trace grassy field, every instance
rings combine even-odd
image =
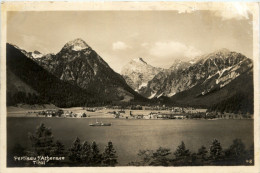
[[[107,109],[105,108],[92,112],[85,110],[81,107],[63,108],[59,108],[51,106],[46,106],[44,109],[42,106],[36,107],[15,107],[11,106],[13,107],[7,107],[7,116],[10,117],[36,117],[38,112],[50,109],[62,109],[65,113],[66,111],[76,113],[74,114],[80,113],[84,113],[84,112],[91,117],[98,118],[114,118],[114,114],[111,113],[114,111],[119,111],[119,109]],[[120,119],[121,118],[125,118],[126,116],[130,116],[130,111],[131,111],[133,115],[147,115],[153,112],[169,113],[171,111],[167,110],[158,110],[160,111],[152,110],[125,110],[125,113],[121,113]]]

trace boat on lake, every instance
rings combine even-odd
[[[90,125],[88,126],[111,126],[112,124],[113,123],[108,123],[98,122],[97,119],[95,123],[88,124]]]

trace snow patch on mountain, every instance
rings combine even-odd
[[[33,53],[31,54],[33,58],[37,59],[38,58],[42,58],[44,55],[41,53],[37,51],[33,51],[35,52],[31,52]]]
[[[157,92],[153,93],[147,98],[151,99],[155,97],[156,93]]]
[[[89,47],[83,46],[74,45],[72,48],[72,50],[77,51],[79,51],[87,48]]]
[[[172,92],[166,95],[169,97],[171,97],[176,94],[176,92]]]
[[[252,61],[243,55],[239,53],[230,51],[227,49],[222,49],[212,53],[206,54],[185,62],[183,59],[175,60],[172,66],[166,71],[157,74],[140,93],[141,94],[147,97],[151,97],[150,93],[162,93],[166,96],[171,97],[180,92],[191,89],[196,86],[199,86],[194,89],[197,95],[204,95],[213,91],[216,89],[221,88],[225,86],[232,81],[245,72],[253,66]]]
[[[233,69],[233,66],[229,67],[228,67],[222,70],[217,72],[219,75],[218,79],[216,80],[216,84],[219,84],[220,81],[223,81],[222,75],[223,75],[225,71],[229,71],[232,67]],[[224,80],[227,78],[234,79],[238,76],[236,74],[232,74],[232,71],[229,75],[225,76],[224,75]]]
[[[69,42],[65,44],[64,48],[67,49],[69,48],[75,51],[80,51],[84,49],[90,48],[87,43],[83,40],[79,38],[71,41],[69,41]]]
[[[162,92],[161,94],[156,97],[159,98],[164,94]]]
[[[219,79],[223,74],[224,72],[229,70],[234,66],[230,66],[230,67],[225,68],[220,71],[218,71],[219,75]]]
[[[231,80],[228,81],[220,85],[220,89],[221,88],[225,86],[231,82]]]
[[[140,84],[138,89],[141,89],[142,87],[146,87],[148,83],[149,82],[143,82],[141,85]]]
[[[194,60],[189,61],[190,64],[195,64],[197,62]]]

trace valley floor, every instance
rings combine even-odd
[[[115,113],[119,113],[117,112],[121,110],[119,109],[109,109],[105,108],[99,109],[93,112],[91,111],[89,111],[81,107],[73,107],[69,108],[57,108],[55,109],[60,109],[64,111],[65,112],[71,112],[75,115],[80,115],[84,113],[86,113],[87,117],[85,118],[115,118]],[[51,109],[50,107],[46,108],[39,107],[34,109],[32,108],[26,108],[16,107],[10,106],[12,107],[7,107],[7,116],[10,117],[45,117],[43,116],[39,116],[38,113],[42,111],[53,110],[53,108]],[[152,112],[157,112],[159,111],[145,110],[123,110],[126,112],[120,114],[119,118],[125,118],[130,116],[130,111],[134,116],[137,115],[147,115],[151,113]],[[161,110],[159,112],[164,113],[168,113],[171,111],[167,110]],[[67,117],[65,118],[69,118],[71,117]]]
[[[124,110],[116,108],[98,107],[93,108],[79,107],[63,108],[59,108],[53,105],[23,105],[19,104],[21,105],[7,107],[7,117],[34,117],[65,118],[107,118],[130,119],[202,119],[202,120],[206,119],[210,120],[225,119],[252,119],[254,115],[247,115],[228,113],[222,113],[224,114],[210,112],[206,112],[206,109],[199,109],[191,108],[193,109],[184,108],[184,111],[180,111],[164,110],[138,110],[124,109]]]

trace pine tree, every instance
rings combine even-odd
[[[175,161],[174,163],[178,165],[190,165],[188,164],[192,161],[191,160],[190,154],[191,155],[190,151],[187,149],[186,148],[186,147],[183,141],[182,140],[181,145],[179,145],[174,153],[175,157]]]
[[[24,147],[19,143],[15,143],[14,147],[12,148],[11,153],[16,156],[24,156],[26,153],[26,151]]]
[[[14,160],[14,156],[23,156],[27,155],[26,150],[20,143],[15,143],[14,147],[12,148],[10,152],[7,153],[7,162],[8,166],[16,167],[19,166],[25,166],[25,162],[24,164],[25,161],[18,161]]]
[[[87,166],[91,165],[91,156],[92,158],[91,145],[86,141],[85,141],[82,146],[82,152],[81,157],[82,161],[84,164],[85,165],[89,165]]]
[[[212,141],[212,145],[210,147],[210,157],[213,161],[217,161],[220,160],[221,156],[222,158],[222,148],[220,142],[216,139],[215,139]]]
[[[239,157],[244,155],[245,153],[245,146],[241,139],[235,139],[234,141],[233,139],[233,144],[229,147],[231,148],[229,148],[233,156],[234,155],[235,157]]]
[[[131,165],[140,166],[145,166],[149,165],[151,160],[152,160],[153,150],[139,150],[138,155],[140,157],[141,161],[138,162],[138,161],[130,163],[130,165],[133,164]]]
[[[55,144],[54,155],[57,156],[63,156],[64,155],[65,147],[61,142],[57,140]]]
[[[81,157],[82,145],[81,147],[80,139],[77,137],[73,143],[73,144],[69,150],[69,154],[68,156],[70,160],[77,163],[81,163],[82,162]]]
[[[242,139],[235,139],[234,141],[233,139],[233,144],[225,151],[225,155],[226,157],[231,159],[236,162],[239,163],[243,162],[245,159],[246,161],[245,156],[246,152],[244,143],[240,140]]]
[[[46,128],[44,124],[42,122],[37,128],[34,135],[33,134],[29,134],[29,137],[32,144],[32,146],[34,150],[35,154],[40,155],[46,156],[52,154],[54,149],[53,136],[50,128]]]
[[[100,153],[98,146],[95,141],[94,141],[91,146],[91,152],[92,156],[91,161],[92,166],[100,166],[102,161],[102,155]]]
[[[154,152],[152,156],[153,160],[150,165],[157,166],[168,166],[169,164],[169,158],[166,157],[169,156],[171,154],[170,149],[166,148],[163,148],[161,147],[157,149],[156,152]]]
[[[178,146],[176,152],[175,150],[174,154],[176,158],[176,159],[181,158],[188,156],[190,156],[190,152],[187,148],[186,150],[186,147],[183,141],[182,140],[181,145]]]
[[[208,152],[206,149],[206,147],[202,145],[201,148],[198,149],[198,153],[197,154],[202,160],[206,160],[206,156]]]
[[[116,152],[111,141],[109,141],[107,146],[106,146],[105,150],[103,154],[103,163],[108,166],[114,166],[118,163],[117,161],[117,157]]]

